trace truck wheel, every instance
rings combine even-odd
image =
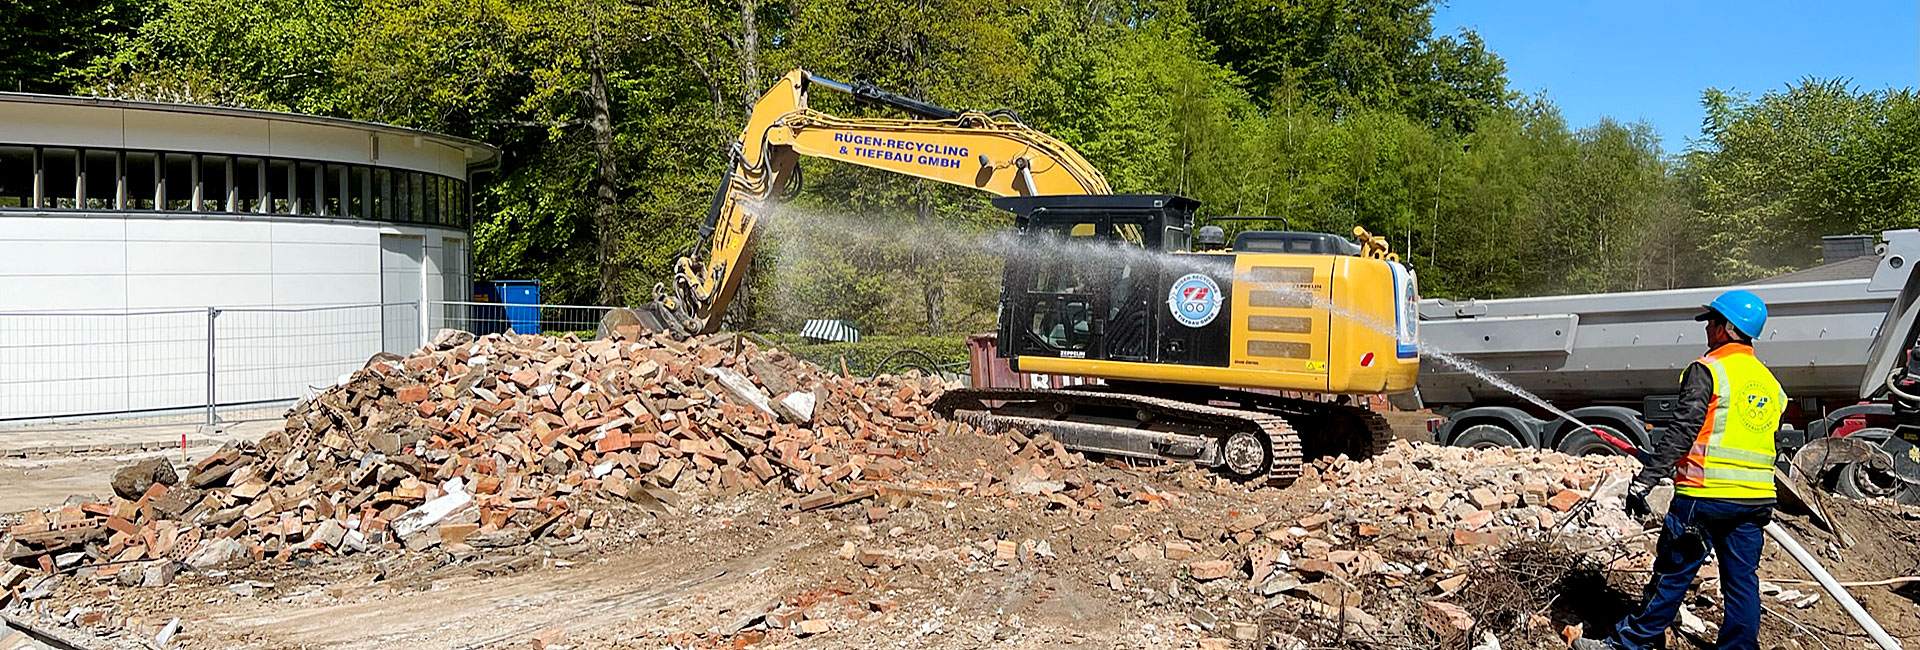
[[[1492,424],[1479,424],[1469,427],[1455,436],[1450,444],[1454,446],[1476,448],[1490,448],[1497,447],[1518,448],[1523,446],[1519,438],[1507,428]]]
[[[1623,451],[1611,444],[1589,429],[1578,429],[1565,436],[1557,447],[1558,451],[1570,455],[1578,456],[1591,455],[1608,455],[1615,456],[1624,455]],[[1600,429],[1621,440],[1632,440],[1616,427],[1608,425],[1593,425],[1593,428]]]
[[[1901,492],[1920,492],[1889,475],[1867,467],[1865,463],[1847,463],[1834,468],[1832,472],[1832,485],[1833,491],[1843,496],[1858,499],[1865,499],[1879,497],[1892,497],[1903,501]]]
[[[1890,497],[1903,503],[1910,503],[1920,498],[1920,488],[1905,483],[1887,472],[1869,467],[1864,461],[1837,465],[1828,471],[1828,479],[1832,492],[1855,499],[1864,499],[1880,497]],[[1884,428],[1870,427],[1853,432],[1848,436],[1878,443],[1892,435],[1892,431]]]

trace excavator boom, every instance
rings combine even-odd
[[[758,100],[741,135],[731,150],[729,171],[717,191],[692,251],[676,260],[672,286],[655,286],[655,302],[642,311],[657,322],[648,325],[693,334],[715,331],[739,287],[758,237],[761,220],[785,197],[797,190],[797,162],[803,156],[829,159],[976,189],[1000,196],[1111,193],[1104,176],[1068,145],[1028,126],[1010,111],[957,111],[884,91],[868,84],[845,84],[795,69]],[[911,119],[841,118],[808,108],[808,94],[815,86],[847,93],[860,102],[891,108],[912,115]]]

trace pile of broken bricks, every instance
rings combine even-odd
[[[1277,647],[1310,647],[1313,643],[1254,625],[1261,612],[1290,611],[1302,619],[1333,622],[1350,633],[1375,635],[1417,626],[1436,639],[1459,638],[1475,627],[1474,613],[1448,600],[1466,588],[1476,562],[1497,561],[1496,552],[1510,544],[1534,539],[1613,539],[1642,529],[1622,508],[1622,492],[1635,467],[1624,458],[1567,456],[1553,451],[1448,447],[1398,442],[1370,460],[1323,459],[1310,463],[1300,484],[1311,498],[1306,514],[1276,515],[1230,511],[1215,522],[1193,520],[1158,535],[1115,524],[1106,534],[1123,544],[1112,556],[1120,568],[1107,576],[1108,587],[1129,597],[1166,605],[1172,595],[1151,580],[1170,565],[1206,599],[1249,599],[1255,606],[1193,623],[1213,635],[1211,645],[1270,638]],[[1388,604],[1368,601],[1365,585],[1382,586],[1396,593],[1422,594],[1419,610],[1404,620],[1375,609]]]
[[[123,468],[113,481],[114,497],[27,514],[0,542],[8,563],[46,573],[67,571],[128,584],[165,584],[182,565],[209,570],[311,554],[384,553],[437,547],[511,547],[542,539],[565,541],[607,521],[608,512],[588,507],[598,500],[624,499],[656,512],[672,508],[682,490],[767,491],[787,495],[787,505],[802,510],[848,503],[872,496],[868,483],[896,479],[919,454],[926,433],[959,425],[929,417],[928,405],[941,387],[935,380],[889,377],[858,381],[830,374],[794,357],[727,334],[682,341],[656,334],[588,341],[513,334],[480,336],[445,329],[413,357],[379,360],[289,411],[284,426],[254,443],[232,444],[194,463],[183,477],[160,458]]]

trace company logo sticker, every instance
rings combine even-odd
[[[1200,273],[1189,273],[1173,283],[1168,296],[1169,311],[1176,320],[1187,327],[1196,328],[1202,327],[1213,321],[1221,311],[1222,301],[1218,285],[1210,276]]]
[[[1771,429],[1777,425],[1776,415],[1780,406],[1773,404],[1773,398],[1766,393],[1767,388],[1762,382],[1754,381],[1743,387],[1746,402],[1736,409],[1738,416],[1751,427]]]

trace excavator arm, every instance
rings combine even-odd
[[[1012,111],[955,111],[891,93],[866,84],[845,84],[795,69],[758,100],[741,135],[731,148],[729,170],[715,195],[692,250],[676,260],[671,287],[656,284],[653,303],[641,312],[657,322],[648,325],[692,335],[718,330],[722,316],[738,290],[755,246],[761,220],[785,198],[797,191],[798,161],[802,156],[824,158],[980,190],[1000,196],[1015,196],[1112,193],[1103,175],[1071,147],[1026,125]],[[886,106],[911,115],[912,119],[848,119],[808,109],[808,93],[814,86],[844,92],[864,103]]]

